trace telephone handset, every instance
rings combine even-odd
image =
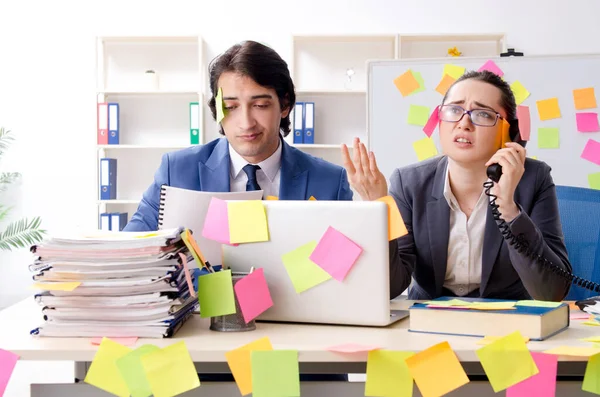
[[[491,164],[487,169],[487,175],[491,181],[486,181],[483,185],[486,195],[491,198],[490,203],[492,213],[502,235],[509,245],[513,246],[519,253],[523,254],[536,261],[543,266],[548,268],[555,273],[564,278],[574,285],[599,293],[600,293],[600,284],[579,277],[569,272],[554,264],[545,258],[532,252],[529,248],[529,244],[520,236],[518,237],[511,233],[510,227],[503,218],[498,209],[496,202],[497,197],[491,193],[491,189],[500,179],[502,175],[502,167],[498,164]],[[498,146],[504,147],[506,142],[515,141],[525,148],[527,142],[521,139],[517,119],[510,122],[503,120],[502,131],[499,137],[500,141]]]

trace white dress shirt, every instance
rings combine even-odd
[[[469,218],[461,209],[457,200],[451,190],[449,179],[448,167],[447,165],[445,178],[444,195],[450,208],[450,218],[447,263],[444,286],[459,296],[466,295],[479,287],[481,282],[482,262],[482,257],[488,200],[483,190]]]
[[[263,199],[267,196],[279,196],[282,145],[280,141],[277,150],[268,158],[257,164],[260,168],[256,173],[257,182],[263,191]],[[243,169],[249,163],[233,149],[231,145],[228,145],[230,158],[230,191],[235,192],[246,191],[246,185],[248,178]]]

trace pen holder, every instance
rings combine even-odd
[[[211,317],[210,330],[224,332],[238,332],[251,331],[256,329],[255,321],[253,320],[248,323],[246,323],[242,314],[237,297],[234,292],[236,312],[232,314],[220,316]],[[232,276],[233,287],[241,279],[249,273],[233,273]]]

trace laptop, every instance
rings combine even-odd
[[[408,316],[408,311],[391,310],[389,291],[388,219],[387,206],[384,202],[340,201],[263,201],[268,222],[270,240],[266,242],[247,243],[236,246],[223,245],[223,264],[234,272],[248,272],[251,267],[263,269],[274,305],[258,317],[258,321],[288,322],[366,326],[387,326]],[[332,278],[305,291],[297,293],[282,260],[283,255],[313,241],[318,242],[330,226],[360,246],[363,250],[343,281]]]

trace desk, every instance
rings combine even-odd
[[[209,330],[209,320],[195,315],[181,328],[173,339],[139,339],[136,345],[149,344],[164,347],[181,340],[185,342],[199,373],[229,372],[225,357],[227,351],[265,336],[269,337],[275,349],[293,349],[299,352],[300,373],[365,373],[367,353],[347,355],[325,351],[327,347],[343,343],[374,344],[386,349],[417,352],[443,341],[448,341],[469,376],[476,377],[484,374],[475,351],[482,346],[476,344],[479,338],[412,333],[408,332],[409,318],[384,328],[340,326],[257,323],[256,331],[236,333],[222,333]],[[76,365],[76,377],[82,379],[97,350],[90,342],[90,338],[44,338],[31,336],[29,332],[42,322],[41,308],[31,297],[0,312],[0,346],[19,355],[21,360],[48,361],[74,361]],[[587,358],[559,356],[557,396],[590,396],[581,389]],[[581,338],[598,335],[599,328],[581,325],[581,321],[574,321],[569,329],[545,341],[528,343],[529,350],[538,352],[564,345],[590,347],[590,343],[579,341]],[[364,382],[302,382],[301,387],[302,396],[364,396]],[[110,395],[92,386],[81,383],[46,385],[32,385],[32,397],[77,396],[107,396]],[[181,396],[241,396],[235,384],[205,382],[198,388]],[[470,383],[455,391],[447,396],[497,396],[487,381],[473,379]],[[411,305],[412,301],[393,301],[393,309],[405,309]],[[414,396],[421,396],[415,385]]]

